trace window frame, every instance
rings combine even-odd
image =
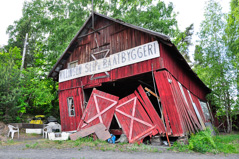
[[[76,115],[75,111],[74,98],[72,97],[68,97],[67,100],[68,113],[69,117],[74,117]],[[70,99],[72,99],[72,105],[70,105],[70,101],[69,103]],[[71,114],[72,112],[73,110],[73,115]],[[73,105],[73,108],[70,107]]]

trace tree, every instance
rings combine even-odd
[[[231,70],[231,64],[227,55],[228,50],[226,46],[225,31],[226,23],[225,16],[222,12],[219,3],[213,0],[209,0],[206,8],[204,13],[205,19],[201,24],[201,29],[198,35],[200,39],[199,44],[196,48],[194,56],[195,64],[195,68],[196,72],[203,81],[212,89],[212,93],[208,96],[211,101],[217,108],[217,116],[226,116],[227,123],[228,127],[227,132],[231,132],[231,126],[232,108],[234,104],[233,101],[233,78],[232,80],[233,73]]]
[[[20,70],[21,60],[20,49],[16,47],[14,48],[9,50],[9,53],[1,52],[0,53],[0,120],[7,122],[11,122],[16,120],[16,117],[20,109],[17,106],[18,99],[20,95],[19,84],[20,86]]]
[[[91,12],[91,1],[79,0],[32,0],[24,3],[23,10],[23,17],[9,26],[7,31],[9,35],[8,45],[4,47],[6,51],[15,46],[23,50],[23,44],[26,33],[28,33],[29,38],[24,69],[23,73],[24,77],[20,81],[18,88],[22,91],[21,92],[17,105],[20,110],[19,117],[26,113],[42,112],[46,114],[50,114],[54,113],[59,109],[57,97],[57,83],[47,79],[46,75],[53,66],[90,14]],[[193,29],[192,25],[183,32],[178,29],[178,25],[176,19],[176,15],[173,11],[173,5],[171,2],[167,7],[163,1],[158,1],[154,4],[151,0],[138,0],[140,1],[132,0],[127,1],[121,0],[114,0],[110,1],[102,0],[94,1],[95,12],[96,11],[109,16],[120,19],[126,22],[159,32],[163,33],[172,37],[176,45],[180,45],[180,51],[186,55]]]
[[[47,1],[41,0],[34,0],[29,2],[25,2],[23,9],[23,16],[19,21],[15,21],[14,24],[9,26],[7,31],[10,36],[8,45],[6,48],[7,51],[10,47],[16,46],[22,49],[26,32],[29,34],[29,38],[28,53],[26,57],[26,65],[33,66],[35,59],[34,53],[37,45],[41,45],[45,56],[51,66],[55,63],[58,58],[62,53],[89,15],[91,10],[91,1],[79,0],[51,0]],[[110,3],[104,0],[94,1],[95,10],[99,12],[135,25],[156,31],[170,36],[175,44],[179,47],[180,52],[188,59],[188,47],[191,43],[191,39],[193,27],[191,24],[184,32],[179,31],[175,13],[173,11],[173,5],[171,2],[167,7],[163,1],[157,1],[155,5],[151,0],[146,1],[142,0],[138,1],[134,0],[129,1],[117,0],[110,1]]]
[[[236,75],[236,79],[237,97],[237,105],[239,105],[239,35],[239,1],[237,0],[231,0],[230,7],[230,11],[227,19],[226,34],[228,50],[229,50],[227,55],[229,57],[233,67],[234,72]]]

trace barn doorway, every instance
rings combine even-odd
[[[152,72],[147,72],[149,73],[146,73],[130,77],[111,82],[102,83],[102,85],[96,88],[101,91],[117,96],[121,99],[133,93],[137,88],[140,84],[144,89],[146,87],[150,89],[152,92],[156,92],[154,90],[154,85],[153,81]],[[161,117],[161,113],[159,107],[162,107],[160,102],[158,102],[157,98],[149,93],[147,93],[148,97],[153,105],[159,116]],[[88,88],[90,89],[84,89],[86,103],[89,99],[92,92],[93,88]],[[157,95],[159,95],[158,91],[156,88]]]

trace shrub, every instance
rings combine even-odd
[[[204,153],[216,148],[215,142],[214,141],[211,135],[211,130],[207,128],[205,131],[201,131],[195,135],[193,133],[190,139],[189,140],[189,149],[194,151]]]

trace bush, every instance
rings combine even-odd
[[[205,153],[211,151],[211,150],[216,148],[215,142],[214,141],[211,135],[211,130],[207,128],[205,131],[201,131],[195,135],[193,133],[190,139],[189,140],[189,149],[197,152]]]

